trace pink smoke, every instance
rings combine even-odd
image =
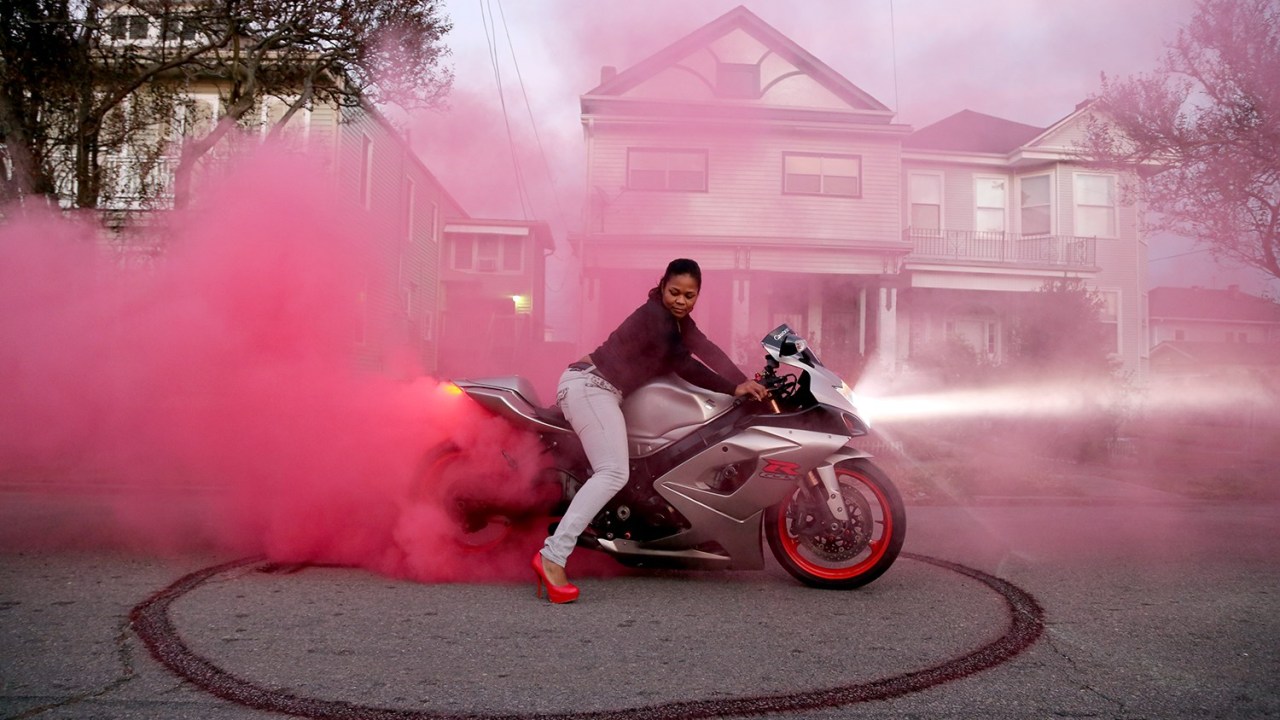
[[[374,226],[337,198],[325,172],[306,159],[271,149],[259,151],[201,193],[197,206],[162,219],[165,252],[151,264],[120,263],[105,251],[91,222],[11,208],[0,235],[0,481],[29,488],[67,510],[21,543],[36,547],[94,542],[165,553],[207,548],[265,555],[279,561],[353,564],[391,575],[427,580],[501,577],[517,571],[540,537],[509,537],[510,554],[488,553],[482,564],[449,551],[458,526],[448,517],[453,488],[434,488],[419,464],[426,450],[446,440],[475,450],[473,463],[506,451],[520,466],[477,473],[490,479],[498,474],[508,495],[527,493],[537,465],[535,447],[470,402],[427,376],[407,382],[354,370],[353,352],[360,328],[359,298],[365,277],[376,277]],[[61,502],[69,486],[107,494],[108,517]]]

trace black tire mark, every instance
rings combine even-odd
[[[129,614],[132,627],[156,659],[174,673],[214,696],[246,707],[319,720],[617,720],[677,720],[801,712],[895,698],[950,682],[1007,662],[1034,644],[1043,633],[1046,614],[1033,596],[1010,582],[964,565],[904,551],[900,557],[932,565],[964,575],[987,586],[1005,600],[1010,626],[1000,637],[974,651],[924,669],[858,684],[806,692],[709,700],[677,701],[617,710],[574,713],[530,714],[447,714],[417,710],[358,705],[350,702],[301,697],[270,689],[230,673],[188,649],[168,616],[168,606],[175,600],[220,574],[260,561],[256,558],[237,560],[190,573],[137,605]],[[279,566],[264,565],[264,569],[279,571]]]

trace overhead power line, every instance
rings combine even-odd
[[[492,14],[492,9],[487,5],[486,0],[480,0],[481,16],[493,68],[511,156],[518,194],[524,219],[529,220],[532,214],[532,203],[527,192],[519,160],[502,84],[496,41],[496,20]]]

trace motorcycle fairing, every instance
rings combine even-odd
[[[660,564],[693,568],[757,570],[763,568],[763,551],[759,534],[763,509],[779,502],[795,491],[799,477],[812,467],[827,487],[827,476],[835,483],[834,464],[867,455],[843,445],[845,437],[791,428],[753,427],[697,454],[654,481],[653,488],[686,522],[669,535],[649,540],[620,537],[583,537],[584,541],[630,565]],[[757,458],[758,468],[737,488],[725,493],[712,489],[707,482],[725,465]],[[771,476],[762,469],[787,463],[795,468],[792,474]],[[822,458],[815,466],[814,457]]]
[[[487,410],[507,419],[519,426],[530,425],[537,431],[572,434],[572,430],[558,407],[542,407],[533,384],[525,378],[516,376],[457,380],[453,383],[464,390],[466,394]]]

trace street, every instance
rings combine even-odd
[[[906,552],[886,575],[860,591],[832,592],[804,588],[776,567],[753,573],[640,573],[577,578],[584,595],[576,605],[552,606],[533,597],[533,583],[420,584],[349,568],[288,566],[257,559],[22,547],[23,523],[48,515],[44,496],[9,490],[3,498],[0,568],[0,713],[9,718],[114,718],[429,717],[573,715],[577,717],[1002,717],[1280,717],[1280,506],[1197,502],[1154,496],[909,507]]]

